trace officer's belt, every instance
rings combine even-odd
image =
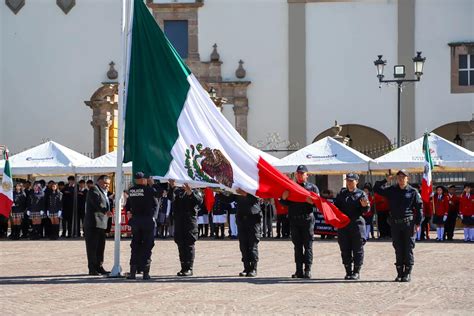
[[[413,216],[408,216],[410,217],[406,217],[402,219],[392,219],[393,223],[397,224],[408,223],[412,221],[413,221]]]

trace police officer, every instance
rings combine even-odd
[[[188,184],[184,184],[183,187],[174,187],[174,181],[170,179],[170,187],[171,199],[173,202],[174,240],[178,247],[181,266],[181,270],[176,274],[179,276],[193,276],[193,266],[195,255],[195,243],[198,238],[197,207],[203,202],[203,198],[200,192],[195,189],[191,189]]]
[[[244,270],[238,276],[256,277],[257,273],[258,253],[258,245],[261,235],[261,229],[262,211],[256,197],[240,189],[235,190],[239,195],[234,196],[237,208],[236,214],[236,218],[238,233],[239,245],[242,256],[242,261],[244,266]]]
[[[154,246],[154,236],[155,222],[153,217],[156,206],[155,192],[153,188],[147,185],[147,180],[142,172],[137,172],[134,177],[136,185],[129,189],[129,196],[126,207],[127,213],[130,219],[129,224],[132,229],[131,254],[130,265],[130,272],[127,279],[136,279],[137,270],[143,271],[143,280],[151,279],[149,273],[150,269],[152,249]]]
[[[341,252],[342,261],[346,271],[345,280],[358,280],[364,257],[364,251],[363,246],[366,242],[365,225],[365,220],[361,215],[369,209],[369,205],[368,198],[364,191],[357,188],[357,184],[359,179],[358,175],[354,173],[348,173],[346,176],[346,188],[343,188],[337,196],[335,202],[336,207],[342,212],[347,215],[350,220],[349,224],[343,228],[338,229],[338,242]],[[352,263],[355,264],[352,270]]]
[[[396,282],[410,282],[412,269],[414,262],[413,250],[415,246],[415,238],[414,234],[420,225],[422,209],[422,201],[418,191],[408,184],[408,172],[403,169],[397,172],[397,183],[386,187],[386,183],[392,181],[392,175],[389,175],[386,180],[376,182],[374,186],[374,191],[379,194],[387,198],[390,206],[391,220],[391,229],[393,244],[396,256],[396,263],[397,273]]]
[[[292,278],[311,278],[311,268],[313,256],[312,247],[313,240],[315,219],[313,214],[314,210],[313,200],[308,195],[306,202],[295,202],[287,200],[290,191],[284,191],[280,200],[281,204],[288,206],[288,215],[290,223],[291,238],[294,245],[296,271],[292,276]],[[319,190],[317,186],[311,183],[307,182],[308,174],[307,175],[308,170],[305,165],[298,165],[296,172],[296,180],[298,184],[307,190],[314,193],[319,194]],[[304,265],[304,273],[303,270],[303,263]]]

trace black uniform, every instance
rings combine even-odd
[[[242,261],[244,265],[244,270],[241,276],[245,275],[248,276],[255,276],[257,268],[258,256],[258,244],[262,233],[261,229],[262,211],[258,203],[258,199],[252,195],[248,194],[245,196],[239,195],[235,195],[234,198],[237,205],[236,219],[238,230],[239,247],[242,254]]]
[[[27,209],[25,209],[25,210],[22,222],[22,238],[27,238],[29,235],[29,229],[31,225],[31,221],[30,217],[27,213]],[[25,189],[23,190],[26,196],[27,204],[28,207],[29,196],[33,193],[33,189]]]
[[[57,190],[55,191],[50,191],[47,197],[47,214],[48,218],[59,217],[59,212],[62,211],[62,192]],[[47,234],[49,238],[54,240],[59,238],[59,223],[54,225],[52,221],[49,221],[49,227],[47,231]]]
[[[203,202],[203,198],[199,191],[194,189],[189,196],[183,188],[177,188],[173,190],[170,190],[171,198],[173,204],[174,240],[178,247],[181,266],[181,270],[177,275],[192,275],[193,266],[195,255],[195,242],[198,238],[197,211],[197,206]]]
[[[396,256],[396,260],[395,264],[400,277],[403,275],[410,275],[414,262],[413,250],[415,246],[415,224],[419,226],[422,215],[422,204],[421,197],[415,188],[408,185],[404,190],[397,184],[390,186],[383,186],[387,183],[386,179],[382,181],[377,181],[374,186],[374,191],[383,196],[387,197],[390,207],[392,241]]]
[[[19,193],[15,190],[13,193],[13,202],[11,215],[15,222],[19,222],[19,225],[12,224],[10,238],[17,241],[20,237],[21,226],[21,222],[26,211],[27,199],[26,195],[22,189]]]
[[[30,213],[30,217],[36,220],[45,216],[45,207],[44,192],[40,190],[40,191],[36,192],[32,192],[29,196],[27,206],[27,208]],[[32,230],[31,239],[38,239],[42,237],[42,225],[39,223],[34,223],[32,226]]]
[[[364,255],[363,245],[365,244],[365,221],[361,214],[369,209],[369,206],[364,207],[360,204],[362,199],[368,200],[368,198],[364,191],[356,188],[353,192],[344,187],[337,196],[335,200],[335,206],[349,217],[350,221],[347,226],[338,229],[338,242],[341,252],[342,261],[346,269],[346,278],[351,278],[353,272],[358,274],[363,263]],[[354,271],[352,271],[352,263],[354,263]]]
[[[313,259],[313,255],[312,246],[313,240],[315,219],[313,214],[314,210],[314,206],[305,202],[296,202],[280,199],[281,204],[288,206],[288,216],[290,223],[291,238],[294,246],[296,269],[297,270],[294,277],[303,277],[303,264],[305,264],[305,270],[310,271]],[[307,190],[314,193],[319,194],[319,190],[317,186],[308,182],[303,183],[298,183]]]
[[[131,212],[132,216],[129,223],[132,229],[131,254],[130,265],[132,270],[139,270],[148,273],[150,268],[152,249],[154,246],[154,231],[155,227],[154,214],[157,205],[155,197],[155,191],[152,187],[144,185],[137,185],[129,188],[129,197],[127,200],[126,208],[127,212]]]
[[[73,213],[74,197],[74,193],[75,187],[68,185],[62,190],[63,196],[63,203],[62,226],[62,232],[61,236],[66,238],[66,230],[67,232],[67,236],[70,237],[72,236],[72,223]]]

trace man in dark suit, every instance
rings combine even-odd
[[[107,226],[108,218],[112,216],[111,208],[107,194],[110,183],[110,177],[103,175],[99,177],[96,185],[92,186],[87,194],[86,201],[86,209],[84,221],[84,232],[88,263],[89,275],[97,275],[111,273],[104,269],[102,265],[103,263],[105,244],[105,233]]]

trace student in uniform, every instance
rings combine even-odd
[[[471,184],[465,184],[463,192],[459,199],[459,211],[460,217],[464,226],[464,242],[470,242],[468,241],[474,242],[474,196],[471,192]]]
[[[434,201],[434,211],[433,222],[437,227],[437,241],[444,241],[444,225],[447,219],[449,208],[449,199],[445,193],[445,190],[443,186],[437,186],[435,194],[433,197]]]

